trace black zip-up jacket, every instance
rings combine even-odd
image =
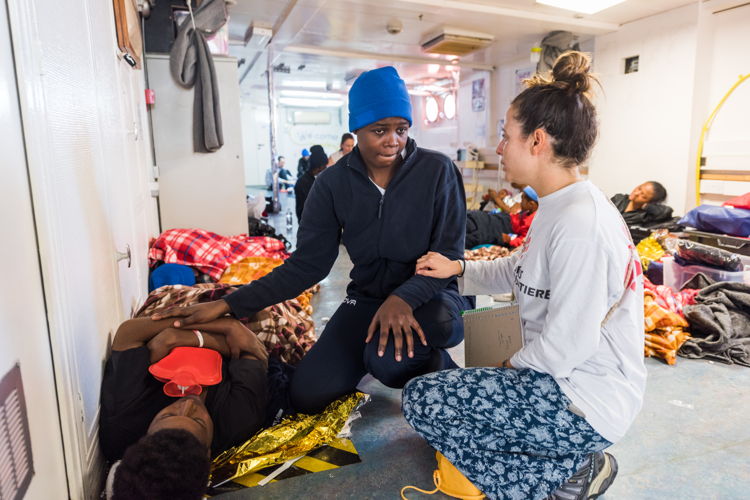
[[[415,309],[429,300],[445,286],[457,290],[456,278],[439,279],[414,275],[416,260],[429,251],[438,252],[454,260],[463,257],[466,217],[465,193],[460,172],[448,157],[441,153],[416,147],[414,139],[408,139],[404,161],[382,195],[370,179],[358,148],[318,175],[305,205],[297,237],[297,249],[284,264],[262,278],[242,287],[224,298],[237,318],[243,318],[268,306],[295,297],[327,276],[337,257],[339,244],[343,241],[353,264],[347,292],[350,297],[383,299],[394,293]]]
[[[666,205],[656,203],[652,204],[648,204],[643,208],[629,212],[625,212],[630,200],[628,194],[615,194],[611,200],[622,216],[627,225],[647,225],[666,221],[672,218],[673,209]]]

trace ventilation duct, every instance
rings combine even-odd
[[[489,34],[454,28],[444,27],[436,31],[428,34],[423,40],[421,44],[423,51],[429,53],[460,56],[465,55],[488,46],[494,41],[494,37]]]

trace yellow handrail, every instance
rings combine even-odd
[[[695,182],[696,196],[696,205],[700,205],[700,194],[701,162],[705,137],[712,124],[718,112],[728,98],[736,88],[746,80],[750,79],[750,74],[745,75],[740,75],[737,82],[732,86],[719,102],[703,125],[698,146],[698,152],[696,162],[696,178]]]

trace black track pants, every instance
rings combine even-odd
[[[432,299],[414,311],[414,315],[424,332],[428,343],[425,347],[414,334],[414,358],[409,358],[404,344],[400,363],[395,360],[393,339],[390,335],[383,357],[377,355],[379,332],[367,345],[365,341],[370,322],[383,301],[379,300],[349,297],[342,303],[326,326],[319,340],[298,364],[290,388],[292,405],[297,412],[316,413],[338,397],[353,392],[364,375],[370,373],[385,385],[395,388],[401,388],[413,377],[438,370],[457,367],[443,349],[457,345],[464,337],[461,311],[473,307],[469,299],[461,296],[454,290],[442,290]]]

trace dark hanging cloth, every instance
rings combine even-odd
[[[190,16],[186,17],[180,25],[175,41],[170,52],[170,69],[175,80],[184,88],[194,87],[193,127],[194,152],[214,152],[221,148],[224,142],[222,129],[219,96],[214,63],[204,35],[214,33],[227,22],[227,12],[225,0],[204,0],[198,8],[194,10],[195,30]]]
[[[730,364],[737,364],[750,367],[750,285],[739,282],[719,282],[702,289],[696,297],[696,304],[684,308],[685,319],[689,322],[691,336],[678,351],[681,356],[689,358],[704,358]]]

